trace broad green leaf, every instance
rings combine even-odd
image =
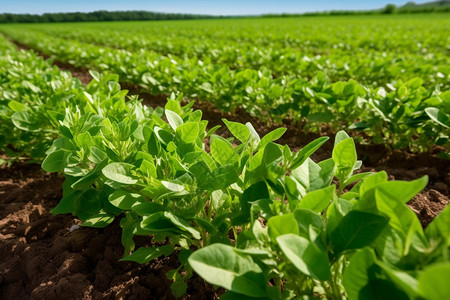
[[[45,158],[42,164],[42,168],[46,171],[49,172],[56,172],[61,171],[67,166],[68,160],[71,154],[69,151],[61,149],[51,153]]]
[[[285,133],[287,129],[285,128],[278,128],[274,130],[265,135],[260,141],[258,145],[258,149],[262,149],[263,148],[270,142],[277,140]]]
[[[425,109],[426,114],[435,122],[447,128],[450,128],[450,123],[449,116],[442,112],[437,108],[433,107],[429,107]]]
[[[246,189],[242,195],[240,199],[241,205],[241,214],[237,216],[233,221],[233,224],[237,225],[241,225],[243,223],[248,223],[250,220],[250,211],[252,203],[263,199],[270,199],[269,191],[265,182],[259,181]]]
[[[31,113],[31,112],[24,110],[23,111],[19,111],[14,113],[11,117],[11,120],[16,127],[22,130],[32,132],[36,132],[42,129],[40,125],[38,120],[35,120],[36,116]]]
[[[412,181],[408,182],[404,181],[390,181],[383,183],[379,184],[376,188],[378,195],[398,201],[402,203],[406,203],[410,200],[424,188],[428,182],[428,176],[424,176],[419,179]]]
[[[199,127],[198,123],[197,123],[187,122],[189,123],[182,124],[177,127],[176,130],[177,135],[181,141],[185,142],[183,143],[191,144],[195,142],[199,135]]]
[[[137,178],[132,174],[132,170],[135,168],[133,165],[125,163],[112,163],[104,167],[102,171],[103,175],[109,179],[122,184],[126,184],[128,185],[137,183]]]
[[[414,299],[418,298],[419,294],[418,285],[418,281],[413,277],[407,273],[403,271],[399,271],[395,269],[388,264],[381,261],[376,261],[376,264],[386,273],[390,280],[394,283],[405,292],[409,295],[410,299]]]
[[[232,164],[238,161],[239,158],[237,154],[232,145],[228,142],[224,140],[220,139],[216,139],[212,142],[211,147],[211,154],[216,161],[223,165],[230,163]]]
[[[418,278],[419,284],[418,282],[420,292],[421,292],[423,297],[426,297],[426,299],[434,300],[438,300],[447,299],[450,294],[450,285],[448,280],[450,277],[450,263],[446,262],[448,263],[443,263],[431,265],[421,272]]]
[[[270,218],[267,223],[268,233],[271,241],[275,243],[278,236],[291,233],[298,235],[299,233],[299,229],[296,218],[295,218],[293,213],[276,216]]]
[[[182,119],[178,114],[174,112],[169,110],[165,110],[165,114],[168,121],[173,130],[176,131],[177,127],[183,124],[183,120]]]
[[[341,253],[346,250],[362,248],[369,245],[374,241],[387,225],[389,220],[387,218],[375,214],[357,211],[350,211],[341,221],[335,230],[331,234],[330,240],[335,254],[337,256]]]
[[[131,209],[135,212],[140,216],[148,216],[155,213],[162,211],[163,211],[167,208],[166,207],[160,204],[153,202],[143,202],[145,203],[140,202],[136,202],[132,205]]]
[[[403,203],[395,199],[394,199],[382,192],[380,193],[377,186],[375,189],[375,195],[377,210],[390,218],[389,223],[390,226],[404,234],[406,238],[405,242],[405,253],[407,253],[410,246],[415,248],[424,253],[428,247],[428,242],[425,237],[422,227],[419,220],[413,211]]]
[[[319,214],[312,211],[308,209],[297,209],[293,212],[297,223],[299,231],[299,235],[308,239],[313,242],[315,242],[317,238],[321,236],[317,235],[324,230],[325,225],[322,218]]]
[[[446,247],[450,246],[450,205],[448,205],[438,216],[434,218],[432,222],[429,224],[425,230],[425,233],[428,238],[436,241],[443,240]]]
[[[143,229],[164,232],[187,232],[191,234],[195,239],[200,239],[201,237],[200,233],[194,228],[188,222],[182,218],[175,215],[170,212],[165,211],[163,212],[158,212],[147,217],[144,217],[143,221],[141,222],[141,226]]]
[[[382,271],[379,266],[375,264],[376,257],[368,247],[356,253],[352,258],[351,258],[347,267],[344,272],[343,280],[343,284],[349,300],[358,300],[362,299],[366,300],[380,300],[389,299],[396,300],[398,299],[405,300],[409,299],[408,295],[394,284],[393,282],[385,279],[381,279],[378,274]]]
[[[340,132],[336,133],[334,145],[335,146],[341,142],[342,141],[346,139],[351,139],[351,137],[344,131],[338,131]]]
[[[182,111],[181,110],[180,102],[175,100],[172,100],[172,99],[168,101],[167,102],[164,108],[166,109],[164,110],[169,110],[178,114],[181,115]]]
[[[212,175],[214,179],[214,182],[212,186],[210,186],[210,190],[214,190],[223,189],[228,187],[234,183],[239,180],[239,175],[234,165],[227,164],[222,166],[218,168],[213,170]]]
[[[233,247],[222,244],[214,244],[196,251],[189,257],[188,261],[193,270],[208,282],[214,285],[220,286],[230,291],[245,295],[249,297],[264,297],[267,285],[261,269],[252,259],[251,256],[239,254],[235,252]]]
[[[292,264],[303,273],[317,280],[326,281],[331,279],[330,265],[328,258],[327,253],[321,250],[312,242],[304,238],[294,234],[286,234],[277,237],[277,242],[283,252]]]
[[[346,179],[349,174],[353,171],[353,168],[357,160],[357,155],[354,140],[352,139],[345,139],[340,142],[333,148],[332,157],[336,164],[337,172],[336,176],[342,180],[342,181]]]
[[[373,198],[373,196],[374,188],[379,185],[383,183],[387,182],[388,177],[386,171],[382,171],[369,176],[368,176],[363,179],[359,189],[361,199],[362,198]]]
[[[336,185],[331,185],[331,186],[321,189],[316,190],[308,193],[300,202],[298,207],[301,208],[309,209],[315,212],[321,212],[329,206],[333,199],[335,193]]]
[[[90,152],[89,159],[90,161],[96,164],[98,164],[107,159],[107,155],[104,151],[99,148],[95,146],[91,146],[90,148]]]
[[[112,223],[115,217],[111,215],[104,213],[99,213],[88,218],[83,221],[82,226],[98,228],[103,228],[107,226]]]
[[[279,146],[279,145],[276,144],[272,142],[268,143],[264,149],[264,152],[262,161],[266,167],[279,162],[283,159],[283,153]]]
[[[17,101],[13,100],[12,100],[8,102],[8,106],[14,111],[17,112],[22,110],[26,108],[27,107],[23,104]]]
[[[117,190],[109,196],[109,200],[111,204],[123,210],[130,210],[134,204],[145,201],[144,200],[144,199],[140,194],[132,193],[127,192],[122,190]]]
[[[250,136],[250,130],[244,125],[240,123],[236,122],[229,121],[225,119],[221,119],[226,125],[228,129],[237,139],[243,143],[246,143]]]
[[[331,158],[323,161],[317,164],[309,158],[302,164],[302,165],[295,169],[291,171],[291,177],[296,179],[305,189],[304,193],[327,187],[329,186],[334,176],[335,163]]]

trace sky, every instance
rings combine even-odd
[[[176,0],[161,0],[157,1],[147,0],[129,0],[125,1],[111,0],[62,0],[56,1],[44,0],[40,1],[34,0],[0,0],[0,13],[21,13],[40,14],[48,12],[89,12],[97,10],[107,10],[111,11],[126,10],[142,10],[159,12],[203,14],[218,15],[253,15],[271,13],[298,13],[329,10],[356,10],[375,9],[383,7],[389,3],[400,5],[406,4],[407,0],[399,1],[393,0],[389,1],[377,0],[372,1],[354,0],[335,1],[327,0],[234,0],[223,1],[203,0],[186,1]],[[416,1],[416,3],[422,3],[428,1]]]

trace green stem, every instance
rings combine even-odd
[[[233,233],[235,242],[234,245],[235,249],[237,246],[237,231],[235,226],[232,226]]]

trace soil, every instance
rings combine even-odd
[[[81,227],[71,232],[70,228],[74,225],[79,225],[80,221],[69,215],[52,215],[49,210],[56,206],[62,195],[62,179],[52,174],[43,173],[39,165],[18,163],[10,167],[0,167],[0,252],[3,256],[0,260],[0,299],[173,299],[170,289],[171,282],[165,277],[165,273],[177,265],[176,255],[156,260],[143,265],[130,262],[118,262],[124,252],[120,240],[121,228],[116,222],[104,229],[85,228]],[[424,227],[449,204],[450,170],[450,161],[439,159],[435,154],[441,149],[434,149],[428,153],[420,154],[388,150],[382,145],[361,145],[357,144],[358,157],[363,161],[362,172],[386,170],[392,180],[412,180],[424,175],[429,175],[429,183],[425,189],[407,204],[416,213]],[[220,119],[225,118],[232,121],[251,122],[261,136],[280,126],[267,124],[248,115],[245,111],[239,110],[233,113],[222,113],[209,103],[197,101],[193,108],[202,110],[204,119],[208,120],[210,128],[216,125],[222,125],[217,134],[227,137],[229,133]],[[320,134],[303,132],[288,121],[283,124],[288,130],[278,143],[289,145],[293,150],[297,150],[321,135]],[[216,290],[195,275],[188,282],[188,291],[184,299],[217,299],[224,290]],[[138,86],[124,82],[121,86],[132,94],[138,94],[146,106],[165,106],[165,95],[155,96],[142,93]],[[54,64],[64,70],[69,70],[85,84],[92,79],[85,68],[78,68],[66,63],[54,61]],[[331,157],[333,140],[331,139],[311,157],[316,161]],[[138,239],[137,246],[145,246],[152,241],[148,239]],[[24,49],[30,48],[20,45]]]
[[[81,227],[71,232],[70,227],[81,224],[79,220],[70,215],[53,215],[49,212],[61,200],[63,179],[52,174],[44,173],[39,165],[18,163],[10,167],[0,167],[0,252],[2,256],[0,262],[0,299],[158,299],[174,299],[169,288],[171,283],[165,276],[166,272],[177,267],[177,258],[176,254],[141,265],[133,262],[118,262],[123,254],[123,248],[120,241],[121,229],[117,221],[104,229],[98,229]],[[213,287],[207,284],[195,274],[188,282],[189,287],[184,299],[217,299],[222,290],[215,291]],[[151,241],[147,238],[136,239],[137,246],[148,246]]]

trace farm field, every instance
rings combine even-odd
[[[0,298],[91,299],[105,298],[148,299],[174,298],[195,299],[293,299],[301,297],[339,299],[443,299],[450,291],[442,280],[450,275],[450,211],[448,207],[450,179],[450,20],[447,14],[419,15],[269,18],[141,22],[111,22],[43,24],[0,24],[0,143],[1,159],[0,176],[1,214],[0,233],[1,247]]]

